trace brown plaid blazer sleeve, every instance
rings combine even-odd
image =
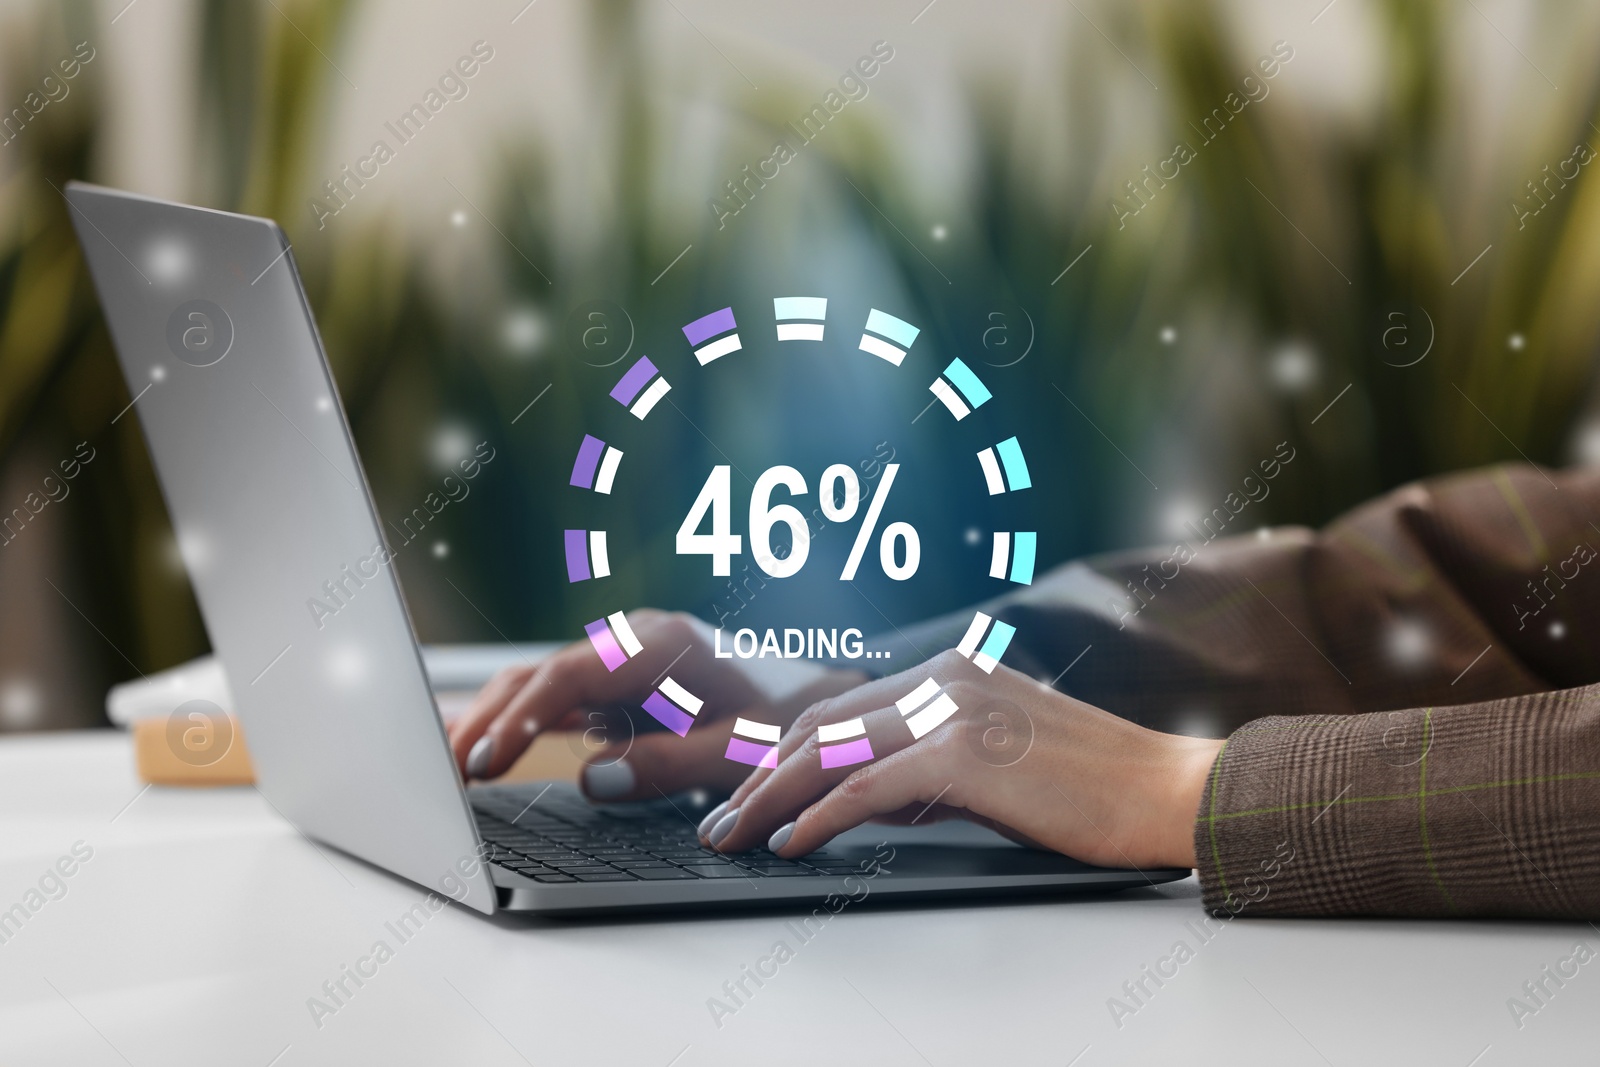
[[[1398,489],[1316,532],[1295,527],[1228,537],[1252,526],[1247,506],[1221,510],[1184,544],[1191,558],[1174,568],[1174,550],[1140,551],[1067,564],[1024,592],[983,608],[1019,628],[1006,661],[1081,699],[1158,729],[1229,737],[1215,765],[1194,832],[1206,907],[1247,914],[1600,916],[1600,685],[1600,583],[1600,473],[1517,466],[1460,474]],[[923,651],[955,643],[971,612],[905,635]]]

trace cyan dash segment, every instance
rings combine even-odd
[[[859,344],[860,350],[879,357],[897,367],[901,365],[909,348],[920,332],[917,328],[896,317],[872,308]]]
[[[1014,491],[1030,488],[1032,483],[1027,464],[1017,437],[1013,436],[1001,442],[996,446],[1009,490]]]
[[[989,573],[991,578],[1006,579],[1019,584],[1031,584],[1034,572],[1037,543],[1037,533],[995,531],[994,544]]]
[[[1010,643],[1016,628],[978,610],[966,632],[956,647],[956,651],[962,656],[971,659],[984,673],[992,673]],[[903,713],[907,710],[902,705],[901,709]]]
[[[982,646],[974,658],[974,663],[987,672],[991,672],[1001,660],[1016,631],[1014,626],[996,619],[994,624]]]
[[[896,317],[874,308],[870,310],[865,330],[889,339],[903,348],[910,348],[921,331],[918,328]]]
[[[780,321],[793,320],[808,320],[821,321],[826,319],[827,298],[809,297],[779,297],[774,299],[775,318]]]
[[[991,398],[990,392],[963,361],[957,358],[946,367],[941,376],[934,379],[929,388],[934,395],[950,412],[958,422]]]
[[[801,340],[822,341],[824,336],[827,302],[826,298],[810,297],[774,297],[774,312],[776,320],[776,332],[778,341]]]
[[[1017,532],[1013,535],[1012,558],[1009,578],[1010,582],[1027,585],[1031,584],[1034,574],[1037,545],[1037,532]]]
[[[956,358],[944,369],[943,376],[950,381],[972,408],[976,409],[991,398],[992,394],[961,359]]]

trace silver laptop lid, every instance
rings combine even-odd
[[[302,832],[489,913],[495,896],[486,871],[473,862],[479,838],[426,680],[407,611],[337,393],[284,235],[273,221],[174,204],[73,182],[66,195],[156,469],[213,647],[226,669],[262,795]]]

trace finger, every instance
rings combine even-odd
[[[802,748],[819,727],[838,724],[873,714],[876,710],[908,698],[931,679],[943,688],[976,669],[966,659],[952,652],[940,655],[906,671],[867,683],[838,696],[817,702],[798,717],[779,745],[778,761],[780,765]],[[757,769],[729,799],[728,810],[742,806],[773,772],[769,769]]]
[[[535,736],[582,706],[643,701],[669,674],[682,687],[706,702],[701,714],[706,720],[721,717],[731,708],[749,706],[761,698],[752,684],[713,659],[694,621],[657,612],[639,612],[629,616],[643,650],[611,670],[587,642],[566,646],[541,664],[474,740],[461,739],[468,752],[464,766],[472,777],[492,777],[504,772]]]
[[[643,672],[650,665],[637,662],[642,656],[610,672],[587,643],[570,645],[553,654],[527,675],[521,687],[491,712],[481,716],[476,734],[465,729],[456,744],[457,751],[466,751],[463,766],[470,778],[491,778],[505,773],[538,734],[568,719],[585,707],[621,702],[646,695],[652,675]]]
[[[472,746],[504,708],[506,704],[526,683],[537,668],[531,662],[506,667],[493,676],[476,695],[463,713],[448,725],[447,730],[450,744],[458,765],[464,772],[467,756]]]
[[[906,671],[869,682],[840,695],[814,704],[801,715],[779,746],[779,761],[801,748],[808,734],[823,725],[835,724],[872,714],[885,707],[897,707],[905,714],[922,707],[955,682],[972,677],[984,678],[970,662],[954,652],[941,654]]]
[[[778,828],[768,842],[775,853],[784,858],[800,857],[820,849],[837,835],[871,819],[917,804],[931,806],[937,799],[948,805],[961,806],[960,787],[949,773],[943,745],[909,747],[857,771],[801,813],[793,822]]]
[[[722,791],[731,790],[743,780],[750,768],[723,757],[732,728],[731,719],[697,724],[683,738],[669,733],[638,734],[628,746],[614,746],[587,762],[579,779],[584,792],[593,800],[607,802],[654,798],[694,787],[707,787]]]
[[[742,796],[738,804],[731,801],[726,811],[707,833],[706,840],[719,850],[733,852],[766,845],[771,834],[860,769],[860,757],[881,759],[914,743],[910,731],[903,725],[899,711],[891,706],[859,717],[867,745],[840,751],[835,745],[846,744],[856,745],[862,738],[839,742],[824,740],[826,734],[814,731],[753,789],[738,791]]]

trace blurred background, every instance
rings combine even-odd
[[[824,466],[894,453],[909,464],[892,509],[921,530],[926,562],[913,588],[863,585],[896,624],[989,595],[987,529],[1037,524],[1042,566],[1109,548],[1171,542],[1287,440],[1297,458],[1239,525],[1318,524],[1384,489],[1434,473],[1502,461],[1600,463],[1593,385],[1600,306],[1600,188],[1588,165],[1600,140],[1600,8],[1576,1],[1172,0],[742,4],[724,0],[0,0],[0,513],[14,518],[0,549],[0,731],[103,723],[106,686],[205,653],[207,643],[140,432],[58,189],[75,178],[278,220],[289,236],[382,514],[404,517],[483,441],[496,458],[397,563],[423,641],[571,639],[598,610],[653,602],[715,619],[730,590],[700,561],[672,557],[672,537],[712,464]],[[835,358],[820,377],[799,358],[744,359],[725,374],[696,369],[678,327],[732,304],[753,352],[773,352],[766,301],[780,295],[827,295]],[[932,475],[1011,432],[1024,440],[1040,491],[1003,517],[969,479]],[[842,357],[869,304],[921,326],[913,376]],[[959,354],[997,397],[955,436],[943,411],[915,421],[932,373]],[[652,562],[621,569],[605,594],[565,581],[560,530],[601,524],[613,532],[613,557]],[[605,501],[565,487],[582,433],[628,441],[627,493]],[[636,356],[650,353],[676,387],[645,435],[605,394]],[[839,617],[838,593],[813,584],[805,595],[758,597],[741,625]],[[410,141],[388,129],[469,54],[481,60]],[[83,441],[94,454],[58,500],[41,486]],[[382,139],[393,155],[359,185],[342,177]],[[744,183],[782,140],[795,151],[765,183]],[[808,141],[794,126],[820,105],[828,119]]]

